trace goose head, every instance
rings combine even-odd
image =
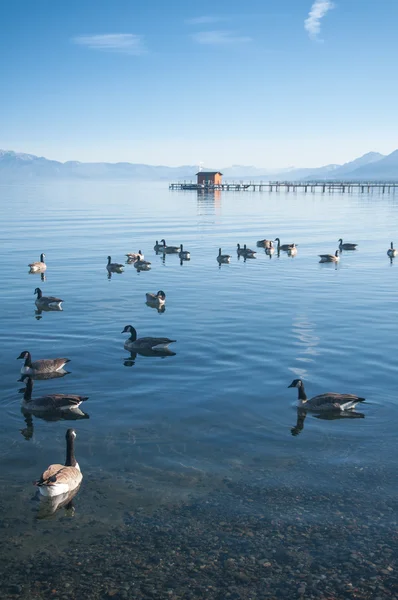
[[[111,264],[111,256],[109,256],[107,257],[108,265]]]
[[[37,287],[36,289],[35,287],[34,296],[36,293],[39,300],[42,296],[42,292],[41,289]]]
[[[121,333],[130,333],[130,340],[131,338],[134,342],[137,338],[137,333],[134,327],[130,325],[126,325]]]
[[[292,387],[301,388],[303,385],[303,383],[301,379],[296,379],[292,381],[292,383],[287,387],[290,388],[294,388]]]
[[[240,250],[240,245],[238,242],[237,247],[237,249]]]
[[[41,253],[40,258],[40,262],[44,262],[45,256],[45,254],[43,253]]]
[[[166,245],[165,239],[161,239],[160,242],[161,242],[163,246],[167,246]]]
[[[165,292],[161,290],[160,289],[157,293],[157,297],[163,300],[165,300],[166,296]]]
[[[31,357],[30,352],[28,351],[22,351],[18,357],[16,358],[19,359],[30,359]]]
[[[343,244],[343,240],[341,237],[338,241],[341,246]]]

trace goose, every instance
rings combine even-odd
[[[25,375],[27,374],[32,375],[48,373],[58,372],[63,370],[64,365],[71,361],[67,358],[44,359],[40,359],[32,362],[31,355],[29,351],[22,351],[20,355],[16,359],[25,359],[24,365],[21,369],[21,373]]]
[[[273,247],[273,241],[265,239],[257,241],[257,245],[258,247],[271,248]]]
[[[50,412],[67,411],[75,409],[84,401],[89,397],[69,394],[49,394],[32,399],[33,381],[31,377],[28,377],[26,383],[26,387],[19,390],[24,392],[24,396],[22,404],[23,409],[29,412]]]
[[[242,256],[247,258],[250,257],[254,257],[254,254],[256,254],[256,252],[246,247],[246,243],[242,249],[239,243],[237,245],[237,250],[238,256]]]
[[[391,242],[391,245],[387,252],[387,255],[391,258],[395,257],[397,254],[397,249],[394,249],[393,244],[393,242]]]
[[[37,294],[37,297],[35,301],[36,306],[41,310],[52,309],[58,310],[62,310],[61,303],[62,305],[63,300],[59,298],[50,296],[43,296],[40,288],[35,288],[34,294]]]
[[[154,248],[155,252],[158,252],[162,250],[165,246],[164,240],[161,241],[164,242],[159,244],[157,240],[156,241]]]
[[[168,338],[157,338],[153,337],[137,338],[137,333],[134,327],[126,325],[121,333],[130,333],[130,338],[125,342],[124,347],[125,349],[130,351],[139,350],[143,350],[147,349],[156,351],[157,350],[167,350],[170,343],[176,342],[176,340],[172,340]]]
[[[358,244],[352,243],[343,243],[343,241],[341,237],[338,241],[339,243],[339,247],[340,251],[343,250],[356,250],[356,248]]]
[[[278,253],[280,250],[285,251],[289,251],[292,247],[296,247],[296,244],[292,243],[280,245],[280,240],[279,238],[275,238],[275,240],[273,240],[278,242],[277,249]]]
[[[288,249],[288,255],[291,256],[295,256],[297,253],[297,247],[294,243],[291,248]]]
[[[319,256],[321,260],[319,261],[320,263],[335,262],[339,262],[340,259],[339,254],[339,250],[336,250],[335,254],[334,255],[330,254],[317,255]]]
[[[151,262],[141,259],[136,259],[134,263],[134,267],[139,271],[143,270],[147,270],[146,271],[151,269]]]
[[[65,465],[57,464],[52,464],[44,471],[39,480],[34,483],[39,487],[39,490],[43,496],[49,496],[51,497],[70,492],[79,486],[83,477],[79,465],[75,459],[74,450],[74,441],[76,437],[76,433],[74,429],[68,429],[66,433],[66,456]]]
[[[46,270],[47,266],[45,262],[44,261],[45,257],[45,253],[41,253],[40,257],[40,261],[34,262],[29,264],[31,274],[32,273],[40,273]]]
[[[298,405],[299,407],[309,411],[319,412],[324,411],[343,411],[352,409],[359,403],[365,401],[365,398],[350,394],[341,394],[333,392],[328,392],[314,397],[310,399],[307,398],[304,387],[304,382],[300,379],[295,379],[288,387],[294,387],[298,388]]]
[[[265,253],[271,258],[272,254],[273,255],[275,251],[275,249],[273,245],[269,247],[266,247],[265,249]]]
[[[183,244],[180,245],[179,258],[182,260],[190,260],[190,252],[188,251],[184,251],[183,248]]]
[[[162,246],[159,248],[162,252],[167,254],[174,253],[179,253],[180,251],[180,246],[167,246],[165,240],[163,239],[160,241],[163,242],[163,246]]]
[[[159,307],[164,305],[165,303],[166,296],[164,291],[161,290],[156,293],[158,294],[150,293],[146,293],[146,302],[151,305]]]
[[[106,268],[110,273],[113,272],[119,273],[123,272],[124,267],[122,264],[116,263],[112,263],[111,260],[111,256],[108,256],[107,258],[108,262],[106,266]]]
[[[136,260],[143,260],[144,258],[144,254],[139,249],[138,253],[128,253],[126,254],[127,260],[132,262]]]
[[[221,248],[219,248],[219,253],[217,257],[217,261],[220,263],[229,263],[231,258],[231,256],[226,254],[223,255],[221,252]]]

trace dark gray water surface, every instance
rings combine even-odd
[[[225,521],[245,515],[257,516],[255,498],[247,505],[245,488],[270,498],[270,505],[261,497],[261,518],[273,519],[275,510],[282,529],[298,521],[311,526],[341,519],[349,507],[349,519],[390,531],[396,528],[398,387],[397,350],[398,260],[391,265],[386,253],[392,239],[398,245],[398,197],[390,195],[227,193],[217,196],[168,191],[167,184],[87,183],[0,186],[2,271],[0,284],[2,357],[0,443],[0,503],[8,540],[4,554],[12,565],[16,588],[3,588],[4,597],[55,597],[44,573],[33,576],[36,551],[61,555],[73,541],[90,552],[99,536],[122,535],[131,517],[169,508],[171,524],[180,508],[192,505],[186,523],[193,523],[214,494],[227,494]],[[49,422],[35,417],[27,424],[21,412],[19,353],[29,349],[34,358],[63,356],[71,358],[65,378],[34,382],[34,395],[64,391],[90,396],[82,407],[90,418],[72,422],[77,432],[76,454],[84,475],[71,520],[62,508],[49,520],[39,520],[32,482],[48,464],[64,460],[66,421]],[[309,396],[327,391],[350,392],[367,398],[358,409],[362,417],[325,420],[310,415],[296,427],[296,389],[286,389],[294,377],[303,377]],[[176,340],[174,357],[130,357],[123,347],[126,336],[120,333],[126,324],[134,324],[139,336],[167,336]],[[237,259],[236,242],[253,247],[258,239],[276,237],[299,245],[294,259],[283,252],[270,258],[259,248],[256,260]],[[115,262],[124,262],[124,254],[141,249],[153,265],[150,272],[137,273],[131,265],[109,279],[105,267],[108,253]],[[64,298],[63,311],[36,314],[33,291],[39,285],[45,294]],[[359,244],[357,252],[344,252],[339,265],[319,265],[317,255],[336,251],[339,237]],[[191,261],[181,265],[176,255],[155,255],[153,244],[162,238],[191,252]],[[176,597],[257,598],[255,590],[245,596],[240,588],[250,586],[244,579],[218,596],[201,590]],[[115,582],[100,586],[93,571],[85,576],[95,599],[123,593]],[[162,313],[145,305],[145,292],[166,291],[166,310]],[[28,273],[28,263],[39,259],[40,252],[46,252],[46,281]],[[232,255],[231,265],[217,265],[218,247]],[[159,586],[157,596],[172,598],[171,583]],[[78,583],[74,582],[66,597],[84,598]],[[382,597],[395,594],[391,583],[374,593]],[[123,597],[147,597],[145,590],[130,592]],[[298,533],[292,530],[290,544],[302,544]],[[381,516],[372,514],[376,506],[383,507]],[[358,543],[347,540],[348,552]]]

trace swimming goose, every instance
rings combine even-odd
[[[389,250],[388,248],[387,255],[391,258],[392,258],[396,256],[398,251],[396,250],[398,249],[394,249],[393,244],[393,242],[391,242],[391,246]]]
[[[154,250],[157,252],[161,251],[165,246],[164,240],[161,241],[164,242],[159,244],[157,240],[156,239],[155,247],[154,245]]]
[[[256,251],[254,251],[246,247],[246,243],[242,249],[239,243],[237,245],[237,250],[238,256],[242,256],[247,258],[252,257],[256,254]]]
[[[352,243],[343,243],[343,241],[341,237],[338,241],[339,241],[339,249],[342,250],[356,250],[356,248],[358,244]]]
[[[172,340],[168,338],[157,338],[153,337],[137,338],[137,333],[134,327],[126,325],[121,333],[125,333],[126,332],[130,333],[130,338],[125,342],[124,347],[125,349],[130,351],[135,350],[142,350],[147,349],[156,351],[157,350],[161,351],[167,349],[170,343],[176,342],[176,340]]]
[[[52,412],[67,411],[75,409],[84,401],[89,397],[70,394],[50,394],[32,399],[33,381],[31,377],[28,376],[25,389],[22,389],[24,396],[22,404],[22,408],[25,410],[35,412]]]
[[[271,248],[273,247],[273,241],[265,239],[257,241],[257,245],[258,247]]]
[[[51,373],[55,371],[62,371],[65,364],[71,361],[67,358],[44,359],[40,359],[33,362],[32,363],[30,351],[22,351],[20,355],[16,359],[25,359],[24,365],[21,369],[21,374],[28,374],[32,375],[38,374]]]
[[[217,257],[217,261],[220,263],[229,263],[231,258],[231,256],[226,254],[223,255],[221,252],[221,248],[219,248],[219,253]]]
[[[151,305],[159,307],[164,305],[166,297],[165,292],[161,290],[156,293],[158,294],[150,293],[146,293],[146,302]]]
[[[124,266],[124,265],[117,263],[112,263],[111,260],[111,256],[108,256],[107,258],[108,262],[106,266],[106,268],[110,273],[113,272],[119,273],[123,272]]]
[[[136,260],[143,260],[144,258],[144,254],[139,249],[138,253],[128,253],[126,254],[127,260],[132,262]]]
[[[335,254],[333,255],[329,254],[317,255],[319,256],[321,260],[319,261],[320,263],[333,262],[338,262],[340,259],[339,254],[339,250],[336,250]]]
[[[297,253],[297,247],[294,243],[291,248],[287,249],[289,250],[287,251],[289,256],[295,256]]]
[[[163,246],[160,247],[159,250],[166,254],[175,253],[179,253],[180,251],[180,247],[178,246],[167,246],[165,240],[163,239],[160,241],[163,242]]]
[[[49,309],[62,310],[61,303],[62,305],[63,300],[59,298],[50,296],[43,296],[40,288],[36,288],[33,294],[37,294],[37,297],[35,301],[36,306],[41,310]]]
[[[183,248],[183,244],[180,245],[179,258],[182,260],[190,260],[190,252],[188,251],[184,251]]]
[[[45,253],[41,253],[40,257],[40,261],[34,262],[29,264],[31,274],[32,273],[36,273],[34,272],[40,273],[46,270],[47,266],[45,262],[44,261],[45,257]]]
[[[134,266],[137,270],[142,271],[140,270],[146,271],[151,269],[151,262],[141,259],[136,259],[134,263]]]
[[[279,238],[275,238],[275,240],[273,240],[278,242],[277,249],[278,253],[280,250],[285,251],[289,251],[291,248],[296,247],[296,244],[292,243],[280,245],[280,240]]]
[[[60,494],[64,494],[73,490],[80,485],[83,477],[79,465],[75,459],[74,450],[74,441],[76,437],[76,433],[74,429],[68,429],[66,433],[66,456],[65,465],[57,464],[52,464],[44,471],[39,480],[35,483],[39,488],[40,493],[45,496],[56,496]]]
[[[333,392],[328,392],[314,397],[310,399],[307,398],[304,387],[304,382],[300,379],[295,379],[288,387],[294,387],[298,388],[298,406],[306,410],[315,412],[326,411],[341,411],[353,409],[358,403],[366,401],[365,399],[351,394],[341,394]]]

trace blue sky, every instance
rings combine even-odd
[[[311,166],[348,161],[370,150],[388,153],[398,148],[398,35],[398,2],[394,0],[334,0],[290,0],[202,0],[198,2],[155,0],[1,0],[0,5],[1,92],[0,97],[0,148],[28,152],[60,160],[121,161],[174,165],[203,163],[216,168],[240,164],[268,167]]]

